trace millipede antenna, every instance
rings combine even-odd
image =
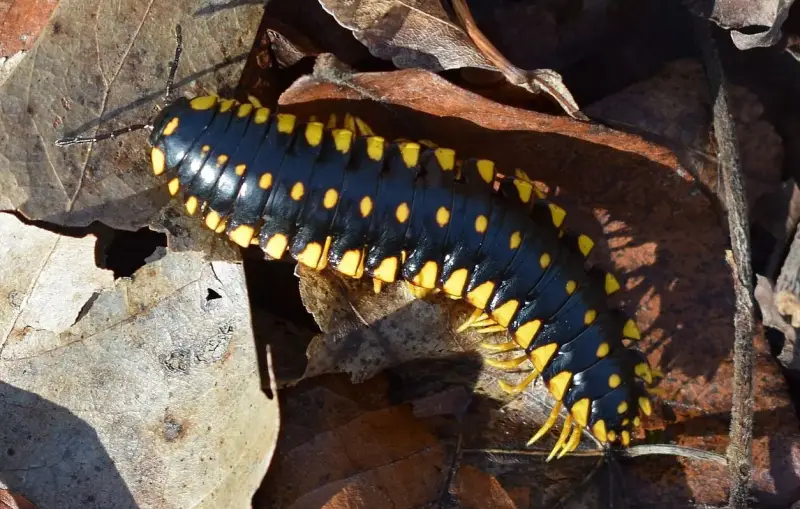
[[[169,99],[173,91],[172,89],[180,58],[182,51],[182,32],[181,25],[177,24],[175,28],[176,45],[174,57],[171,63],[170,70],[166,85],[164,97],[165,102],[169,102]]]
[[[112,139],[125,134],[136,131],[154,128],[150,122],[145,124],[134,124],[110,132],[102,133],[89,137],[81,137],[79,136],[62,138],[55,141],[56,146],[63,147],[78,144],[92,143],[108,139]],[[170,69],[165,89],[164,99],[167,103],[172,92],[174,80],[182,50],[182,33],[180,25],[176,25],[176,45],[175,54],[170,66]]]

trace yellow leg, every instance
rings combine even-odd
[[[470,327],[480,328],[498,324],[494,319],[487,317],[485,313],[477,320]]]
[[[346,113],[345,116],[343,123],[344,123],[344,128],[356,134],[357,130],[357,129],[354,117],[349,113]]]
[[[355,117],[355,123],[357,128],[357,132],[362,136],[374,136],[375,134],[371,127],[359,117]]]
[[[571,452],[579,445],[581,437],[582,431],[580,426],[575,426],[569,439],[562,449],[560,453],[558,454],[557,459],[562,458],[567,452]]]
[[[534,369],[519,383],[515,385],[508,384],[508,383],[502,380],[498,381],[500,387],[503,391],[508,393],[514,395],[521,393],[527,386],[535,380],[539,373]]]
[[[529,446],[533,444],[537,441],[549,431],[556,422],[558,418],[562,405],[561,401],[557,401],[550,414],[548,418],[542,426],[532,438],[528,441],[527,445]]]
[[[337,117],[335,113],[331,113],[329,116],[328,120],[327,125],[326,124],[327,129],[335,129],[337,126]]]
[[[382,288],[383,281],[382,281],[378,279],[373,279],[373,289],[375,294],[379,294]]]
[[[546,461],[550,462],[557,453],[564,445],[569,435],[572,428],[572,417],[570,413],[566,419],[563,427],[559,437],[557,441]]]
[[[491,359],[487,359],[485,362],[489,365],[498,369],[509,370],[516,368],[527,360],[527,356],[523,355],[522,356],[503,361],[499,361]]]
[[[480,329],[479,328],[476,332],[480,334],[486,334],[506,331],[506,327],[505,327],[501,325],[495,325],[497,326],[492,326]]]
[[[516,350],[521,348],[515,341],[509,341],[504,343],[481,343],[480,347],[490,353],[498,353],[511,351]]]
[[[476,308],[468,319],[457,328],[457,332],[462,332],[471,326],[471,324],[475,322],[482,314],[482,310]]]

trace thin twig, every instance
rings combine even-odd
[[[704,19],[695,19],[695,25],[713,101],[713,123],[716,140],[724,200],[727,212],[732,251],[726,255],[732,272],[735,293],[736,307],[734,319],[735,332],[733,360],[734,365],[732,416],[728,457],[731,480],[729,503],[730,509],[746,509],[751,475],[751,452],[753,417],[753,375],[754,353],[753,343],[755,331],[752,276],[747,208],[745,197],[739,152],[734,125],[730,111],[723,68],[709,22]]]
[[[715,462],[723,465],[728,464],[725,456],[713,452],[687,447],[669,444],[645,444],[614,451],[614,454],[620,457],[638,457],[648,455],[661,455],[680,456],[695,460]],[[463,449],[463,454],[483,454],[501,456],[515,456],[544,457],[549,455],[549,450],[545,449],[515,450],[501,449]],[[571,452],[568,456],[587,457],[594,457],[605,456],[608,452],[604,449],[595,449],[593,450],[578,450]]]

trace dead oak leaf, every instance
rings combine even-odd
[[[132,279],[123,278],[105,288],[109,271],[86,268],[81,259],[93,260],[93,239],[66,239],[64,245],[78,244],[68,251],[54,233],[44,240],[55,243],[41,266],[34,264],[36,278],[23,271],[18,279],[2,278],[4,294],[23,296],[12,305],[18,308],[0,358],[0,411],[6,422],[0,429],[0,443],[4,456],[0,468],[0,485],[25,494],[40,508],[80,509],[91,499],[99,506],[164,508],[239,507],[247,503],[263,476],[273,452],[279,426],[277,400],[266,398],[261,389],[241,265],[223,262],[207,263],[199,253],[172,253],[138,270]],[[29,242],[10,243],[10,260],[30,255]],[[57,271],[66,283],[87,276],[83,287],[65,291],[58,278],[46,274]],[[48,309],[59,309],[58,299],[67,301],[63,318],[47,320]],[[22,240],[43,236],[37,227],[23,225]],[[51,271],[46,264],[65,258],[61,250],[73,256],[73,266],[56,265]],[[221,298],[206,299],[210,288]],[[35,296],[49,296],[50,305]]]

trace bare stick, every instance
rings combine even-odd
[[[730,110],[723,68],[708,20],[698,18],[695,23],[713,102],[713,124],[718,150],[719,164],[732,248],[727,257],[732,273],[735,293],[736,307],[734,319],[735,332],[733,360],[734,366],[732,416],[730,432],[730,444],[727,451],[731,482],[729,505],[731,509],[746,509],[751,475],[751,452],[753,417],[753,375],[754,353],[753,342],[755,332],[751,261],[747,211],[738,145]]]

